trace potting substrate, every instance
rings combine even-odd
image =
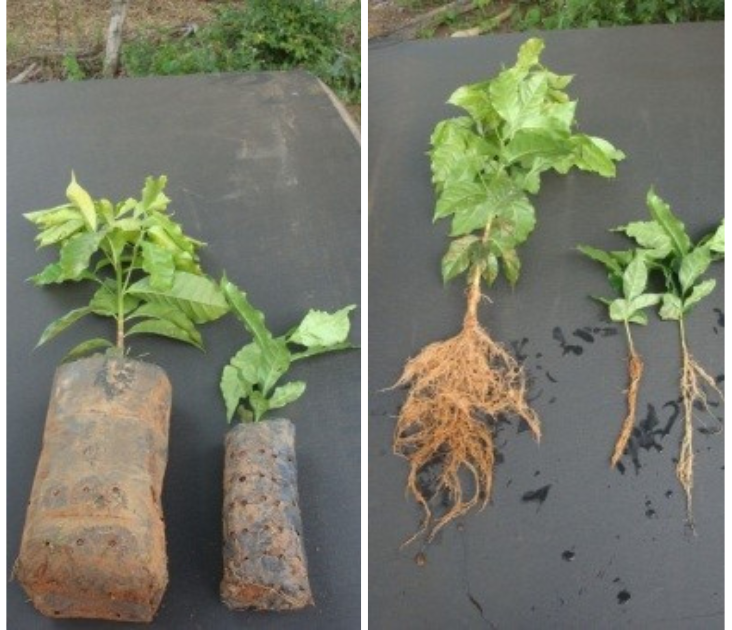
[[[82,288],[39,290],[24,282],[46,259],[32,246],[33,230],[20,213],[47,206],[66,185],[72,167],[92,194],[119,198],[136,190],[146,175],[167,173],[175,217],[191,235],[210,244],[202,253],[203,263],[213,276],[225,270],[238,278],[266,309],[273,324],[284,328],[309,307],[332,308],[359,299],[359,146],[317,80],[303,73],[236,75],[15,86],[8,93],[8,292],[8,318],[16,323],[8,340],[8,409],[9,469],[8,575],[15,559],[38,457],[54,371],[67,350],[83,338],[113,335],[113,324],[93,317],[43,348],[30,352],[47,322],[88,300]],[[231,318],[202,330],[208,353],[143,336],[131,341],[130,357],[161,366],[173,387],[168,464],[161,499],[167,542],[169,584],[153,624],[160,628],[201,627],[340,627],[357,624],[360,602],[358,356],[343,353],[329,360],[328,370],[311,363],[297,371],[309,383],[309,395],[291,406],[291,417],[297,418],[302,536],[311,587],[319,606],[288,615],[233,612],[221,603],[219,587],[223,571],[221,521],[224,434],[227,430],[218,385],[219,371],[231,352],[228,340],[242,333]],[[109,557],[134,551],[133,538],[120,529],[79,531],[73,533],[73,553],[96,562],[98,547]],[[30,603],[16,581],[8,585],[8,621],[15,627],[70,627],[77,621],[43,618]],[[136,489],[104,485],[107,476],[98,471],[98,481],[88,483],[92,509],[104,515],[124,509],[113,502],[124,493],[131,507]],[[159,591],[149,590],[149,603],[118,608],[113,618],[145,618]],[[146,566],[144,587],[164,588],[164,562]],[[137,471],[153,480],[163,473],[156,455]],[[107,463],[136,466],[124,446]],[[100,427],[100,419],[70,410],[83,418],[70,427]],[[132,573],[119,562],[120,584],[134,589]],[[50,497],[75,505],[76,497],[50,490]],[[135,551],[160,557],[159,543]],[[149,502],[160,497],[154,483],[148,487]],[[49,426],[54,428],[57,405],[51,402]],[[32,539],[40,541],[49,530],[36,530]],[[150,431],[140,428],[140,440],[152,439]],[[272,289],[273,284],[289,299],[284,303]],[[78,447],[83,449],[84,435],[78,435]],[[73,364],[58,369],[65,375]]]
[[[370,47],[369,168],[370,179],[369,360],[369,622],[378,628],[463,627],[615,627],[721,628],[723,617],[723,444],[717,420],[697,411],[694,499],[695,534],[687,528],[685,498],[675,473],[681,435],[679,398],[680,352],[675,327],[656,321],[632,331],[647,367],[638,401],[638,421],[619,469],[610,469],[607,458],[626,410],[622,392],[627,386],[626,352],[618,325],[603,319],[606,308],[586,296],[606,292],[605,273],[575,250],[580,242],[608,249],[624,249],[624,238],[607,230],[645,215],[644,197],[651,183],[671,202],[695,240],[715,227],[723,210],[723,27],[717,23],[542,33],[545,64],[556,72],[576,75],[568,90],[578,101],[579,130],[608,139],[627,155],[613,181],[578,173],[543,179],[533,236],[522,249],[521,279],[514,289],[501,282],[485,292],[477,317],[525,367],[531,381],[527,398],[542,420],[542,442],[537,446],[515,418],[499,424],[495,438],[499,454],[491,504],[446,526],[429,545],[404,544],[420,524],[421,508],[403,492],[408,465],[391,452],[395,418],[406,394],[398,389],[383,391],[397,381],[405,360],[429,342],[451,336],[464,311],[465,285],[441,282],[440,267],[449,226],[431,223],[435,201],[428,156],[430,134],[437,122],[461,112],[445,102],[457,87],[489,78],[512,64],[525,34],[405,43],[381,42]],[[687,334],[696,355],[718,382],[723,383],[724,314],[721,264],[709,274],[718,281],[716,290],[688,319]],[[425,493],[436,492],[437,469],[426,470],[417,481]],[[714,398],[714,415],[722,417],[724,404]]]

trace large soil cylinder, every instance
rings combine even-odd
[[[151,364],[97,355],[61,366],[56,371],[39,460],[30,499],[15,574],[35,606],[41,613],[53,617],[75,617],[149,622],[157,610],[168,581],[164,522],[160,499],[166,465],[172,388],[163,370]]]
[[[225,449],[223,521],[224,553],[224,575],[221,585],[221,599],[230,609],[283,610],[299,609],[313,603],[308,577],[298,497],[294,425],[288,420],[269,420],[238,425],[227,433]]]

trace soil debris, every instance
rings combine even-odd
[[[536,490],[526,492],[522,495],[521,500],[523,502],[536,502],[540,505],[544,503],[548,496],[550,488],[552,487],[552,484],[548,484]]]
[[[577,356],[583,354],[584,350],[583,346],[570,344],[566,340],[566,339],[562,330],[558,325],[553,330],[552,337],[559,343],[562,350],[563,356],[569,354],[573,354]]]

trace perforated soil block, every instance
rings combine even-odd
[[[162,368],[137,361],[96,355],[57,368],[47,416],[42,449],[32,489],[15,574],[38,611],[52,617],[94,618],[127,621],[150,621],[157,610],[168,581],[165,533],[160,497],[167,460],[168,435],[171,404],[171,386]]]
[[[225,450],[223,523],[224,551],[224,575],[221,585],[221,599],[230,609],[281,610],[295,610],[313,604],[302,537],[301,515],[298,498],[294,426],[289,420],[279,419],[237,425],[227,433]]]

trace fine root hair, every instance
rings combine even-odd
[[[424,534],[428,543],[440,529],[478,504],[482,510],[490,500],[496,458],[494,434],[496,424],[503,418],[519,418],[526,423],[536,439],[540,439],[541,429],[538,417],[526,402],[527,382],[523,369],[512,355],[492,339],[475,319],[475,309],[470,309],[460,334],[447,340],[428,345],[415,357],[409,360],[396,386],[408,386],[408,394],[399,414],[394,436],[394,452],[406,458],[409,464],[407,491],[413,495],[424,511],[421,527],[405,544]],[[420,482],[420,474],[436,465],[437,469],[432,488],[427,491]],[[433,516],[431,501],[436,496],[443,497],[444,512],[438,517]]]

